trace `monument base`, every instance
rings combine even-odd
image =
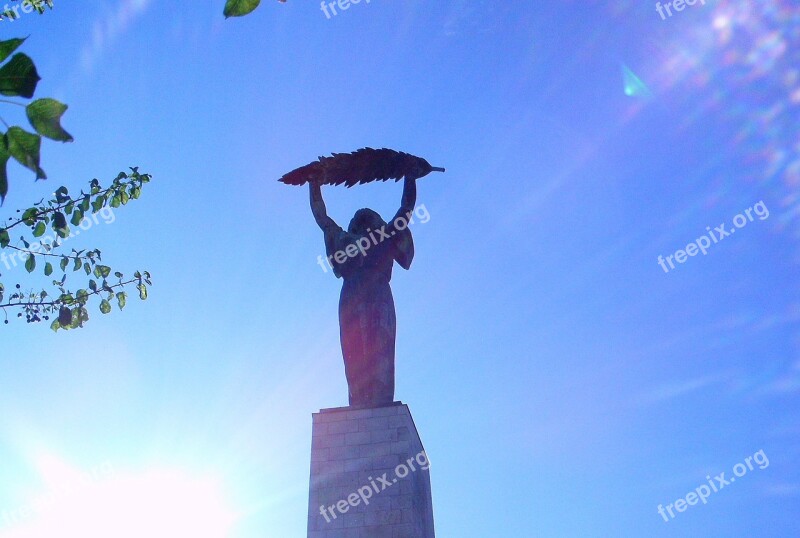
[[[374,408],[346,407],[322,410],[313,416],[312,446],[308,525],[308,538],[435,538],[428,460],[408,407],[400,401],[387,406]]]

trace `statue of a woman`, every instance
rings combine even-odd
[[[408,270],[415,253],[411,234],[407,227],[416,202],[416,178],[406,176],[400,209],[390,222],[386,223],[379,214],[370,209],[358,209],[345,231],[327,215],[319,183],[309,182],[311,207],[315,220],[323,231],[327,255],[337,278],[343,278],[339,307],[340,332],[341,344],[349,390],[349,402],[351,406],[379,406],[394,402],[396,316],[390,283],[394,261]]]

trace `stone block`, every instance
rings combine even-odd
[[[413,459],[424,450],[408,407],[399,402],[378,408],[340,408],[323,410],[313,415],[312,447],[307,538],[435,538],[429,470],[423,468]]]

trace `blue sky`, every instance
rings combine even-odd
[[[800,437],[800,297],[797,289],[800,83],[800,9],[787,1],[707,1],[662,20],[650,1],[371,1],[327,19],[314,1],[265,2],[251,17],[225,21],[220,0],[175,9],[149,0],[62,2],[49,14],[0,23],[3,38],[30,35],[23,50],[34,58],[43,80],[37,92],[70,104],[64,123],[76,142],[43,146],[44,183],[14,165],[2,218],[64,185],[77,190],[95,176],[106,182],[131,165],[155,176],[140,199],[73,241],[103,250],[105,262],[122,270],[148,269],[155,280],[148,300],[106,317],[95,311],[86,329],[66,334],[13,322],[3,328],[0,388],[0,514],[28,507],[57,484],[72,484],[99,468],[112,468],[130,511],[115,520],[130,527],[160,521],[160,508],[136,496],[154,484],[196,484],[197,499],[165,494],[166,516],[209,513],[223,504],[231,517],[224,537],[305,537],[312,411],[348,403],[338,339],[337,305],[340,283],[316,263],[325,246],[308,208],[307,191],[277,183],[279,176],[326,153],[385,146],[417,154],[448,171],[419,181],[419,198],[431,220],[412,226],[417,254],[410,272],[396,268],[392,284],[397,308],[397,398],[409,405],[430,456],[437,535],[447,537],[766,536],[798,535]],[[401,184],[373,184],[352,189],[324,188],[330,214],[341,224],[367,205],[389,218],[399,205]],[[45,520],[63,517],[88,537],[109,509],[89,500],[95,495],[0,528],[0,537],[44,536]],[[762,449],[770,462],[665,523],[656,508],[673,502]],[[725,222],[762,201],[769,213],[666,273],[657,263]],[[623,72],[627,67],[648,87],[626,96]]]

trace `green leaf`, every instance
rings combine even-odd
[[[0,248],[6,248],[10,243],[10,237],[6,229],[0,229]]]
[[[59,310],[59,314],[58,321],[60,325],[65,327],[70,325],[72,322],[72,310],[65,306],[61,306]]]
[[[45,276],[48,276],[52,275],[53,271],[53,267],[51,263],[47,262],[45,266],[44,272]]]
[[[40,167],[40,157],[41,137],[15,126],[10,128],[5,135],[10,155],[16,159],[19,163],[35,172],[37,175],[36,179],[47,179],[46,175]]]
[[[55,212],[53,219],[53,228],[57,230],[59,229],[63,229],[67,227],[67,223],[65,215],[61,212]]]
[[[106,279],[111,273],[111,268],[107,266],[103,265],[96,265],[94,271],[94,275],[98,278]]]
[[[124,309],[126,305],[127,293],[123,292],[118,292],[116,296],[118,303],[119,309],[122,310]]]
[[[105,197],[103,196],[98,196],[92,203],[92,212],[95,213],[99,212],[104,206],[105,204]]]
[[[70,324],[66,329],[76,329],[80,326],[82,315],[82,307],[76,307],[72,309],[72,320]]]
[[[28,273],[32,273],[35,269],[36,265],[35,257],[33,254],[29,254],[25,264],[25,269],[26,269]]]
[[[57,189],[55,193],[56,201],[60,204],[68,201],[71,199],[68,195],[68,189],[64,186],[62,186]]]
[[[80,209],[75,209],[72,215],[71,221],[70,221],[74,226],[78,226],[81,222],[83,219],[83,211]]]
[[[243,16],[248,14],[255,10],[260,5],[260,0],[227,0],[224,10],[224,15],[226,18]]]
[[[38,214],[38,210],[35,207],[25,210],[22,215],[21,218],[26,225],[31,226],[36,222],[36,218]]]
[[[39,221],[36,225],[32,233],[34,237],[40,237],[44,234],[46,230],[46,226],[44,222],[45,221]]]
[[[141,301],[142,300],[146,300],[148,296],[148,293],[147,288],[144,284],[140,284],[136,286],[139,291]]]
[[[89,320],[88,310],[82,306],[77,309],[77,315],[73,321],[73,325],[77,328],[78,327],[82,327],[84,322]]]
[[[22,53],[16,53],[10,61],[0,68],[0,94],[8,96],[19,96],[32,99],[38,83],[40,79],[33,61],[26,55]]]
[[[8,40],[0,41],[0,63],[5,61],[18,47],[22,45],[27,38],[22,39],[18,38]]]
[[[74,261],[73,271],[77,271],[81,269],[82,265],[82,261],[81,261],[80,257],[76,257]]]
[[[56,141],[67,142],[72,142],[74,139],[68,132],[63,129],[60,123],[62,117],[68,108],[68,106],[54,99],[47,98],[34,101],[26,107],[27,116],[31,124],[38,134]]]
[[[60,264],[60,267],[62,271],[66,271],[66,268],[69,262],[69,259],[66,257],[62,257]]]
[[[103,299],[100,304],[100,310],[102,314],[109,314],[111,311],[111,305],[108,300],[104,299]]]

